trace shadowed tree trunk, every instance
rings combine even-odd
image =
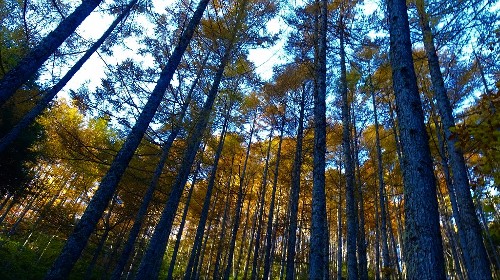
[[[258,276],[260,270],[258,265],[258,261],[260,245],[261,234],[263,221],[263,217],[265,206],[265,199],[266,195],[268,171],[272,138],[273,130],[269,134],[269,141],[268,145],[267,152],[263,174],[261,186],[261,190],[258,215],[258,219],[257,230],[255,238],[255,245],[252,265],[251,280],[260,279],[259,274]]]
[[[280,133],[278,147],[276,155],[276,159],[273,182],[271,198],[269,211],[267,223],[266,236],[266,243],[264,262],[264,272],[263,279],[267,279],[269,278],[272,260],[271,259],[272,240],[273,231],[274,211],[276,195],[276,190],[278,182],[279,166],[281,158],[281,149],[283,140],[283,136],[285,127],[285,121],[286,107],[283,113],[281,123]]]
[[[443,248],[440,231],[436,192],[436,186],[427,134],[424,122],[424,116],[418,91],[413,61],[406,2],[402,0],[387,0],[390,37],[390,58],[392,69],[393,85],[396,98],[397,112],[402,152],[402,166],[404,185],[405,211],[405,259],[407,266],[407,279],[445,279]]]
[[[312,280],[319,280],[324,278],[328,271],[328,254],[325,255],[325,246],[328,247],[325,243],[326,222],[327,218],[326,209],[325,180],[326,133],[326,61],[327,43],[326,39],[327,27],[327,0],[316,1],[317,9],[316,23],[317,45],[315,45],[315,77],[314,100],[314,141],[313,164],[312,216],[309,263],[309,278]]]
[[[343,18],[341,14],[340,23],[340,64],[341,70],[340,87],[342,102],[342,115],[343,133],[342,140],[343,154],[345,165],[346,187],[346,205],[347,227],[347,263],[348,279],[358,279],[357,245],[357,231],[358,227],[357,218],[357,204],[355,194],[355,170],[351,146],[351,126],[349,104],[348,93],[347,88],[345,48],[344,39]]]
[[[371,94],[374,111],[375,134],[376,140],[377,162],[377,169],[379,188],[380,219],[381,223],[380,227],[382,247],[382,275],[384,280],[388,280],[391,275],[391,267],[388,244],[387,227],[387,217],[388,217],[386,209],[386,196],[384,178],[383,164],[382,159],[382,153],[380,141],[377,107],[375,96],[375,92],[372,90]],[[370,78],[371,81],[371,75]]]
[[[425,50],[432,83],[432,87],[443,126],[451,170],[451,176],[459,210],[457,217],[458,230],[462,232],[464,241],[462,245],[467,253],[464,254],[467,273],[470,279],[492,279],[489,263],[481,232],[481,227],[478,220],[471,194],[464,157],[462,151],[457,144],[457,138],[452,135],[451,129],[455,127],[455,121],[453,115],[453,110],[449,100],[440,68],[439,59],[434,45],[433,36],[423,0],[415,0],[422,30],[423,40]]]
[[[193,175],[191,185],[189,189],[188,196],[187,196],[181,220],[181,224],[179,225],[179,229],[177,234],[175,243],[171,259],[169,266],[167,275],[167,279],[172,279],[172,277],[174,270],[179,249],[180,243],[182,236],[190,203],[192,195],[196,181],[201,165],[201,160],[197,165],[196,170]]]
[[[141,140],[160,103],[178,65],[191,39],[208,3],[208,0],[200,0],[197,8],[182,35],[179,42],[162,71],[159,79],[140,115],[122,147],[113,161],[110,168],[107,173],[101,181],[100,185],[90,202],[80,220],[69,237],[60,254],[47,274],[46,279],[66,279],[87,243],[90,236],[112,197],[122,176]],[[197,151],[193,151],[193,158]],[[204,128],[204,125],[200,125],[200,128]]]
[[[76,29],[87,17],[103,0],[88,0],[86,1],[82,1],[82,4],[78,7],[67,17],[35,47],[12,69],[1,78],[0,83],[0,107],[15,93],[15,91],[19,88],[31,78],[32,78],[42,65],[56,50]]]
[[[193,245],[184,278],[187,280],[191,278],[193,267],[197,267],[197,263],[195,260],[195,256],[199,256],[199,252],[201,248],[203,238],[208,217],[208,215],[211,203],[212,194],[215,184],[215,180],[218,166],[224,144],[230,113],[230,109],[229,107],[223,123],[222,130],[217,149],[214,157],[214,161],[210,175],[205,197],[195,237],[193,243]],[[229,185],[232,177],[232,164],[231,167],[231,174],[229,177],[228,183]],[[171,279],[171,274],[169,273],[170,277],[167,277],[167,279]],[[234,162],[234,156],[233,159]],[[228,188],[230,187],[226,186]]]
[[[295,265],[297,226],[298,207],[300,188],[300,180],[302,161],[302,152],[303,134],[304,126],[303,128],[305,105],[305,86],[303,84],[301,94],[300,107],[298,124],[296,142],[296,147],[291,180],[289,215],[288,244],[286,262],[286,280],[293,280],[295,277]]]
[[[45,93],[40,101],[27,113],[23,117],[11,130],[11,131],[0,140],[0,154],[17,138],[19,134],[27,128],[35,119],[45,109],[58,93],[80,69],[86,61],[90,58],[93,53],[95,53],[120,22],[127,16],[132,8],[137,2],[137,0],[132,0],[124,9],[121,14],[117,17],[104,33],[85,53],[63,77],[49,90]]]
[[[145,217],[146,216],[148,207],[152,199],[167,160],[170,153],[170,150],[177,136],[181,130],[181,124],[186,114],[189,105],[191,101],[194,90],[200,78],[208,56],[207,55],[194,80],[189,90],[185,100],[182,106],[178,117],[177,124],[170,133],[162,148],[162,153],[159,161],[156,167],[149,186],[145,193],[138,211],[135,217],[134,223],[130,231],[129,236],[122,252],[119,260],[112,274],[110,279],[115,280],[119,279],[128,260],[133,250],[135,242],[139,233]],[[197,172],[195,172],[195,177]]]

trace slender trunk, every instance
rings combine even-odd
[[[201,248],[201,244],[202,242],[211,202],[213,189],[214,189],[217,170],[222,151],[224,144],[226,133],[227,128],[229,119],[230,110],[229,108],[227,114],[225,117],[220,138],[218,146],[215,154],[214,161],[210,175],[205,197],[196,233],[194,240],[192,249],[190,257],[184,278],[186,280],[191,278],[193,267],[197,267],[195,263],[195,257]],[[231,187],[230,186],[230,182],[232,177],[232,165],[231,167],[231,174],[229,178],[227,188]],[[171,280],[171,273],[170,276],[166,278]]]
[[[347,88],[345,53],[343,23],[343,19],[341,15],[340,24],[340,61],[341,71],[340,86],[342,101],[342,115],[343,133],[342,140],[343,154],[345,163],[346,183],[346,201],[347,223],[347,255],[348,279],[358,279],[357,256],[356,257],[357,249],[357,214],[355,192],[355,174],[353,157],[351,147],[351,126],[349,104]]]
[[[415,0],[422,30],[424,46],[427,56],[427,60],[431,77],[432,87],[442,121],[449,157],[449,161],[452,173],[453,187],[456,194],[457,204],[459,208],[457,224],[459,231],[462,231],[465,239],[464,249],[469,253],[465,255],[465,265],[467,269],[467,273],[470,279],[492,279],[489,263],[481,232],[481,228],[476,213],[470,190],[469,181],[467,174],[467,169],[462,151],[457,144],[457,139],[453,135],[452,130],[455,126],[455,121],[453,115],[453,110],[449,100],[440,68],[438,56],[433,41],[433,36],[425,9],[425,5],[423,0]]]
[[[359,276],[360,280],[368,280],[368,273],[367,254],[366,250],[367,246],[366,242],[365,223],[364,198],[363,189],[362,190],[361,172],[359,156],[359,141],[357,132],[355,111],[353,105],[352,113],[353,133],[354,137],[353,141],[354,149],[354,155],[356,175],[357,178],[356,183],[357,184],[356,191],[356,195],[358,199],[358,207],[359,211],[358,216],[358,247],[359,269]]]
[[[242,259],[243,255],[243,251],[247,234],[250,216],[250,201],[248,201],[246,210],[245,225],[242,232],[242,236],[241,240],[242,240],[239,247],[238,258],[236,265],[235,270],[233,274],[233,278],[237,278],[239,274]],[[234,224],[233,227],[234,229]]]
[[[443,248],[440,231],[436,192],[436,185],[427,134],[424,122],[424,115],[418,91],[412,55],[410,35],[406,2],[402,0],[387,0],[390,37],[390,57],[392,69],[393,85],[396,98],[398,120],[402,150],[405,208],[405,222],[406,226],[405,239],[405,259],[407,266],[407,279],[445,279]]]
[[[377,110],[377,106],[375,96],[375,92],[372,90],[371,94],[374,111],[375,132],[376,140],[377,162],[377,170],[379,186],[379,199],[380,211],[381,229],[382,255],[383,267],[382,265],[383,279],[388,280],[391,275],[391,267],[388,244],[387,229],[386,195],[385,188],[381,146],[380,142],[379,127]],[[371,75],[370,78],[371,81]]]
[[[274,174],[272,189],[270,205],[268,217],[267,221],[266,238],[266,243],[264,262],[264,272],[263,279],[267,280],[269,278],[271,267],[271,257],[272,237],[273,231],[274,212],[276,193],[277,186],[278,182],[279,166],[281,158],[281,150],[285,125],[285,120],[284,111],[282,118],[278,147],[276,155],[276,160]]]
[[[249,264],[254,240],[255,240],[255,236],[257,224],[258,211],[257,210],[260,206],[260,202],[257,202],[257,206],[254,212],[252,225],[251,232],[248,249],[247,251],[247,255],[245,263],[243,279],[247,279],[248,272],[249,268]]]
[[[375,278],[376,280],[380,280],[380,223],[379,225],[380,216],[378,207],[379,207],[378,199],[379,193],[380,192],[376,191],[375,196],[375,240],[374,244],[375,250]]]
[[[104,33],[84,54],[64,76],[50,89],[45,93],[40,101],[27,113],[23,117],[0,141],[0,153],[2,153],[18,136],[21,133],[32,123],[38,115],[42,113],[44,109],[48,107],[49,104],[57,94],[70,80],[80,69],[83,65],[99,48],[116,27],[129,13],[132,8],[137,2],[139,0],[132,0],[125,8],[122,12],[112,23]]]
[[[230,180],[229,179],[227,189],[226,200],[222,222],[220,234],[218,239],[219,241],[214,267],[214,270],[212,279],[219,279],[219,273],[221,262],[224,263],[222,257],[224,246],[227,227],[227,223],[228,215],[230,208]]]
[[[90,236],[112,197],[120,180],[128,165],[159,105],[178,65],[191,39],[209,1],[207,0],[200,0],[200,1],[186,29],[183,33],[167,64],[162,71],[159,79],[140,115],[107,173],[102,180],[98,189],[92,198],[83,215],[66,242],[60,254],[57,258],[46,276],[46,279],[63,279],[67,278],[71,270],[78,259],[87,243]],[[208,116],[202,116],[202,120],[197,127],[197,131],[201,134],[205,127]],[[182,176],[187,178],[191,164],[183,169],[186,169]],[[194,158],[198,146],[194,145],[193,150],[190,158]],[[207,115],[212,107],[213,100],[207,104]],[[192,142],[200,142],[196,140]]]
[[[342,252],[343,248],[342,246],[343,242],[342,237],[342,187],[344,183],[342,179],[341,173],[342,165],[342,161],[339,162],[338,170],[340,178],[339,187],[339,191],[337,215],[338,224],[337,237],[337,279],[341,280],[342,278],[342,259],[343,255]]]
[[[35,75],[35,74],[43,64],[56,50],[76,29],[87,17],[103,0],[88,0],[83,2],[51,32],[35,47],[12,69],[5,74],[0,81],[0,107],[24,84]]]
[[[249,141],[246,152],[242,173],[240,177],[236,206],[233,227],[231,233],[231,239],[229,245],[228,262],[224,274],[224,279],[227,280],[229,279],[231,267],[232,265],[234,252],[236,244],[236,240],[240,224],[241,209],[243,205],[244,193],[243,188],[246,175],[247,164],[249,158],[252,139],[255,128],[256,120],[254,115],[254,118],[250,132]]]
[[[192,134],[183,158],[179,172],[173,184],[171,193],[163,211],[160,221],[156,227],[149,246],[142,260],[135,279],[141,279],[156,278],[159,272],[163,254],[164,256],[165,249],[177,207],[195,155],[199,147],[203,133],[208,123],[212,109],[223,75],[225,67],[230,60],[236,34],[235,32],[229,46],[226,49],[216,73],[213,83]]]
[[[260,204],[258,214],[259,215],[256,235],[255,240],[255,245],[252,266],[251,280],[260,279],[259,274],[258,276],[260,270],[258,266],[258,261],[260,245],[261,234],[263,221],[263,215],[265,207],[265,201],[267,185],[267,180],[269,163],[272,138],[273,130],[269,134],[269,141],[268,145],[267,152],[263,174],[261,188],[260,200],[259,204]]]
[[[171,132],[162,147],[162,152],[159,160],[148,188],[145,193],[138,211],[135,217],[134,223],[130,231],[129,236],[122,252],[119,260],[111,276],[111,280],[118,280],[120,277],[133,250],[135,242],[140,231],[150,203],[154,196],[154,193],[158,185],[159,180],[162,173],[170,152],[170,150],[177,136],[181,130],[180,123]],[[181,108],[178,120],[179,123],[184,119],[189,105],[191,101],[193,92],[197,84],[204,66],[209,55],[207,55],[202,66],[200,68],[187,94],[186,99]],[[199,163],[195,173],[195,178],[199,167]]]
[[[325,179],[325,170],[326,164],[325,160],[326,150],[326,65],[327,39],[326,40],[327,27],[327,0],[316,1],[318,14],[316,18],[317,45],[315,47],[315,78],[314,101],[314,141],[313,164],[312,216],[310,244],[309,279],[314,280],[323,279],[328,270],[328,254],[325,255],[324,247],[328,246],[325,242],[325,233],[327,230],[325,227],[327,217],[326,210]]]
[[[481,219],[485,234],[491,249],[492,258],[491,263],[495,265],[497,270],[500,269],[500,259],[497,252],[495,243],[493,242],[492,237],[490,233],[488,225],[481,202],[480,201],[476,201],[478,211]]]
[[[16,194],[14,194],[12,200],[10,202],[7,206],[4,212],[0,218],[0,225],[1,225],[9,213],[13,206],[17,203],[19,198],[18,197]]]
[[[91,279],[96,264],[100,254],[103,249],[111,229],[110,228],[106,228],[94,252],[93,257],[85,273],[84,279],[87,280]]]
[[[187,198],[185,203],[181,220],[181,223],[176,237],[176,241],[174,247],[167,275],[167,279],[172,279],[173,272],[175,267],[177,256],[179,249],[180,243],[182,236],[184,228],[189,207],[192,195],[196,181],[198,173],[200,169],[201,161],[200,161],[197,166],[195,173],[193,175],[191,185],[189,189]]]
[[[304,120],[305,102],[305,85],[303,85],[301,95],[299,116],[296,143],[296,147],[292,173],[289,208],[290,212],[288,236],[288,242],[286,266],[286,280],[291,280],[295,279],[295,264],[297,228],[298,204],[299,200],[302,159],[303,129],[304,130],[303,124]]]

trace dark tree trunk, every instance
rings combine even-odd
[[[196,170],[193,175],[191,185],[189,189],[187,198],[185,203],[181,220],[181,224],[179,225],[179,229],[177,234],[175,243],[171,259],[169,266],[167,275],[167,279],[172,279],[172,277],[174,270],[181,240],[184,228],[189,207],[192,195],[196,181],[201,165],[201,160],[197,165]]]
[[[346,188],[346,205],[347,227],[347,263],[348,279],[358,279],[357,246],[357,231],[358,227],[357,220],[357,204],[355,194],[355,171],[353,157],[351,147],[351,126],[349,104],[347,86],[345,53],[343,19],[341,15],[340,22],[340,61],[341,71],[340,86],[342,101],[342,116],[343,132],[342,141],[343,153],[345,164]]]
[[[263,221],[263,217],[265,206],[265,201],[267,185],[267,180],[269,164],[270,154],[272,139],[272,130],[269,135],[269,140],[267,151],[267,155],[266,157],[262,180],[258,215],[258,219],[257,230],[255,238],[255,245],[252,266],[251,280],[260,279],[259,274],[258,276],[260,270],[258,265],[258,261],[260,245],[261,234]]]
[[[95,53],[120,22],[127,16],[132,8],[137,2],[137,0],[132,0],[125,8],[122,12],[113,22],[104,33],[85,53],[65,75],[49,90],[45,93],[40,101],[27,113],[23,117],[11,130],[11,131],[0,140],[0,154],[18,137],[18,135],[22,132],[31,124],[32,124],[36,117],[45,109],[58,93],[80,69],[86,61],[90,58],[93,53]]]
[[[245,179],[248,160],[250,153],[251,144],[256,122],[255,117],[254,118],[250,132],[249,141],[246,152],[245,159],[242,172],[240,178],[238,193],[235,212],[235,218],[231,234],[231,239],[229,245],[228,262],[224,274],[224,279],[227,280],[229,279],[233,258],[235,248],[236,244],[236,240],[240,224],[241,213],[241,209],[243,205],[244,193],[243,188]]]
[[[281,150],[285,125],[285,112],[283,112],[281,123],[280,133],[278,147],[276,155],[276,160],[274,174],[272,189],[270,205],[267,222],[266,237],[266,243],[264,262],[264,272],[263,279],[268,280],[270,273],[272,260],[271,259],[272,239],[273,231],[274,211],[276,195],[276,191],[278,182],[279,166],[281,158]]]
[[[352,112],[352,117],[353,133],[354,137],[353,141],[354,149],[353,148],[354,153],[355,167],[357,180],[356,181],[356,193],[358,205],[358,246],[359,276],[360,280],[368,280],[367,246],[366,242],[365,223],[364,194],[362,186],[360,162],[359,157],[359,142],[356,124],[356,118],[355,111],[353,105]]]
[[[314,101],[314,141],[313,164],[312,216],[310,244],[309,278],[312,280],[319,280],[324,278],[328,270],[328,254],[325,255],[324,247],[329,245],[325,243],[325,233],[327,230],[325,227],[327,217],[326,210],[325,178],[326,133],[326,61],[327,43],[326,39],[327,27],[327,0],[320,1],[316,1],[317,9],[316,23],[317,43],[315,51],[315,78]]]
[[[111,280],[117,280],[119,279],[128,260],[133,250],[135,242],[142,226],[145,217],[147,213],[147,210],[152,199],[167,160],[170,153],[170,150],[177,136],[181,130],[180,124],[185,116],[189,105],[191,101],[193,92],[201,75],[206,61],[209,55],[207,55],[195,78],[189,90],[185,100],[181,108],[178,119],[179,124],[175,126],[162,146],[162,153],[159,161],[156,167],[149,186],[145,193],[138,211],[135,217],[134,223],[130,232],[126,243],[122,252],[119,260],[111,276]],[[197,172],[195,172],[195,177]]]
[[[387,224],[386,197],[384,178],[383,164],[382,159],[382,153],[380,141],[379,128],[376,99],[373,89],[371,93],[374,112],[375,132],[376,140],[377,162],[377,169],[379,188],[379,194],[380,216],[381,225],[380,227],[382,247],[382,265],[383,279],[388,280],[391,275],[391,266],[389,252],[387,230]]]
[[[295,277],[295,264],[297,228],[298,204],[299,200],[302,159],[303,128],[305,105],[305,85],[303,85],[301,95],[299,116],[296,143],[296,147],[292,173],[290,194],[289,215],[288,243],[286,265],[286,280],[293,280]]]
[[[91,200],[79,222],[75,227],[72,234],[69,237],[60,254],[46,276],[46,279],[66,279],[87,243],[90,236],[112,197],[120,180],[128,165],[159,105],[178,65],[189,43],[209,1],[207,0],[200,0],[197,8],[187,27],[181,36],[179,42],[162,71],[159,79],[140,115],[122,147],[113,161],[109,170],[102,180],[99,187]],[[197,145],[191,154],[193,159],[198,147]],[[204,130],[206,125],[202,123],[197,128]],[[185,176],[187,178],[191,164],[184,169],[187,169]],[[209,110],[213,104],[208,104]]]
[[[453,137],[451,129],[455,128],[455,121],[453,115],[453,110],[449,100],[440,68],[438,56],[434,45],[432,33],[423,0],[416,0],[416,5],[422,30],[424,46],[426,52],[428,65],[431,77],[432,87],[439,111],[442,123],[449,156],[449,161],[451,169],[453,184],[459,209],[457,222],[458,230],[463,232],[464,242],[462,245],[467,253],[465,255],[465,265],[467,269],[467,273],[470,279],[492,279],[489,263],[481,232],[481,227],[478,220],[471,194],[467,173],[467,169],[462,151],[457,144],[457,138]]]
[[[218,238],[219,244],[218,242],[217,250],[214,267],[213,275],[212,279],[219,279],[219,273],[220,267],[224,262],[222,257],[225,243],[225,238],[227,230],[227,226],[228,214],[230,210],[230,202],[231,198],[230,193],[230,185],[231,180],[229,180],[227,185],[226,188],[227,189],[226,200],[223,215],[221,226],[220,234]],[[187,278],[184,279],[187,280]]]
[[[184,278],[186,280],[191,279],[193,267],[197,267],[195,260],[195,257],[200,251],[204,234],[211,202],[213,189],[214,189],[217,170],[223,147],[230,114],[230,109],[229,108],[227,114],[225,117],[219,142],[217,149],[215,154],[214,161],[210,175],[205,197],[200,216],[200,218],[195,236],[191,253]],[[228,185],[231,180],[232,176],[232,169],[231,174],[229,178]],[[167,277],[167,279],[171,279],[171,274],[169,273],[170,277]]]
[[[388,12],[390,36],[390,57],[392,69],[393,84],[396,100],[402,151],[402,167],[404,183],[405,213],[406,230],[405,235],[405,259],[407,266],[407,279],[445,279],[443,250],[439,224],[439,216],[437,204],[436,187],[427,133],[424,123],[424,116],[418,91],[413,63],[410,35],[406,2],[402,0],[388,0],[387,4]]]
[[[56,50],[75,30],[87,17],[103,0],[88,0],[83,2],[67,17],[35,47],[12,69],[7,73],[3,77],[0,81],[0,106],[2,106],[16,91],[19,88],[31,78],[32,78],[42,65]]]

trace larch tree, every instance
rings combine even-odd
[[[424,118],[421,101],[418,92],[413,62],[407,9],[405,1],[397,0],[388,0],[387,4],[390,39],[390,58],[392,69],[393,85],[396,98],[396,105],[402,152],[402,166],[404,181],[405,215],[405,243],[404,252],[408,279],[445,279],[443,250],[439,224],[439,216],[437,204],[436,187],[427,133],[424,123]]]

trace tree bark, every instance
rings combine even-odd
[[[217,170],[223,147],[230,114],[230,110],[229,108],[227,114],[225,117],[219,142],[214,158],[214,161],[210,175],[205,197],[195,237],[193,243],[193,245],[191,253],[184,278],[186,280],[191,279],[193,267],[197,267],[195,263],[195,257],[200,250],[203,237],[210,207],[213,189],[214,189]],[[228,189],[232,176],[232,168],[231,170],[231,174],[228,181]],[[166,278],[171,280],[171,273],[170,276]]]
[[[353,157],[351,147],[351,127],[349,103],[347,88],[346,67],[343,23],[343,19],[341,14],[340,23],[340,64],[341,70],[340,87],[342,102],[342,116],[343,132],[342,141],[343,153],[345,164],[346,188],[347,236],[347,263],[348,279],[358,279],[357,246],[357,230],[358,226],[357,221],[357,205],[355,195],[355,171]]]
[[[319,280],[324,278],[328,270],[328,254],[325,255],[324,247],[329,245],[324,244],[326,228],[325,229],[326,219],[325,172],[326,162],[325,164],[326,147],[326,61],[327,43],[326,39],[327,27],[327,0],[316,1],[317,9],[316,23],[317,43],[315,46],[315,78],[314,101],[314,141],[313,164],[312,216],[310,243],[309,279],[314,280]]]
[[[295,277],[295,264],[297,229],[298,203],[299,201],[302,160],[302,152],[303,136],[304,126],[303,128],[305,105],[305,85],[302,86],[297,134],[295,154],[292,172],[290,195],[289,210],[290,211],[288,235],[288,242],[286,262],[286,280],[293,280]]]
[[[405,259],[407,266],[407,279],[445,279],[443,248],[440,231],[436,192],[436,185],[427,134],[424,122],[424,116],[418,90],[413,62],[407,9],[405,0],[388,0],[387,5],[388,10],[390,41],[390,56],[394,91],[396,96],[397,112],[402,150],[402,167],[404,183],[405,213],[406,230],[405,235]]]
[[[278,147],[276,154],[276,160],[274,174],[270,205],[268,217],[267,221],[266,238],[266,243],[264,262],[264,272],[263,279],[268,280],[270,273],[272,260],[271,259],[272,236],[274,231],[273,232],[274,211],[276,195],[276,191],[278,182],[279,166],[281,158],[281,149],[283,140],[283,136],[285,127],[285,112],[283,112],[281,123],[280,133]]]
[[[462,245],[467,252],[464,256],[468,275],[470,279],[492,279],[491,271],[489,267],[489,263],[481,232],[481,227],[478,220],[471,194],[463,152],[457,144],[457,138],[453,136],[451,129],[455,127],[455,121],[453,115],[453,110],[449,100],[440,68],[439,59],[434,44],[433,36],[423,0],[415,0],[422,30],[424,47],[426,52],[428,65],[431,77],[432,87],[443,126],[449,157],[449,162],[451,169],[453,184],[459,209],[457,222],[458,230],[463,232],[464,242]]]

